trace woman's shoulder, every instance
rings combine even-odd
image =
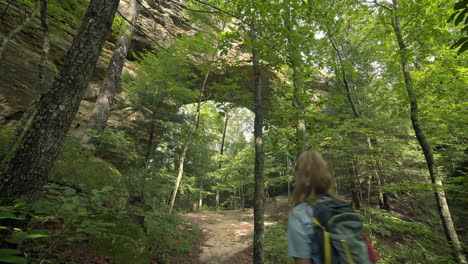
[[[292,209],[289,214],[289,217],[302,218],[307,218],[307,219],[313,216],[313,207],[310,205],[304,202],[297,205],[293,208]]]

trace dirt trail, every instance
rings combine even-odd
[[[207,264],[216,264],[227,263],[228,259],[237,253],[242,251],[249,247],[252,243],[253,233],[253,209],[246,209],[245,211],[239,210],[229,211],[207,212],[188,213],[183,217],[188,221],[198,225],[204,235],[205,241],[201,245],[201,252],[199,262]],[[275,211],[274,200],[270,198],[266,200],[265,213],[265,227],[276,223],[287,210],[287,196],[278,196],[276,199],[276,213]]]

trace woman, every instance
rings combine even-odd
[[[292,199],[292,208],[288,217],[288,255],[294,258],[295,264],[322,264],[322,258],[318,243],[313,240],[315,229],[311,219],[314,210],[312,205],[323,200],[332,199],[326,196],[321,197],[321,195],[330,191],[332,184],[332,179],[327,164],[318,152],[311,150],[301,153],[297,161],[295,171],[296,177],[296,181]]]

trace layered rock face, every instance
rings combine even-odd
[[[34,91],[34,84],[37,78],[42,41],[42,31],[40,19],[36,16],[26,27],[9,41],[0,63],[0,125],[14,126],[25,110],[34,96],[45,91]],[[141,0],[143,4],[135,33],[132,39],[131,48],[125,67],[130,71],[132,67],[133,54],[139,54],[146,50],[153,50],[156,44],[168,47],[176,36],[196,33],[183,9],[186,3],[179,0]],[[51,50],[46,73],[46,87],[50,86],[76,33],[76,26],[66,22],[60,22],[56,18],[49,16]],[[86,123],[89,118],[113,49],[115,37],[109,36],[88,88],[83,95],[83,100],[76,118],[76,123]],[[30,14],[29,10],[16,1],[8,1],[0,0],[0,7],[2,17],[0,21],[0,42],[12,31]],[[118,10],[124,10],[128,4],[128,0],[122,0]],[[116,117],[111,117],[110,123],[115,122]],[[87,6],[87,0],[82,0],[83,5]]]
[[[0,63],[0,126],[14,127],[34,96],[45,91],[34,91],[34,84],[38,77],[38,65],[42,48],[42,30],[40,20],[37,15],[30,23],[9,42]],[[197,25],[192,24],[188,16],[184,11],[186,7],[184,0],[139,0],[143,5],[139,16],[124,70],[131,72],[135,71],[135,54],[140,55],[149,50],[153,50],[156,46],[169,47],[175,38],[182,35],[195,35],[198,29]],[[117,38],[110,34],[97,65],[87,90],[83,93],[83,99],[73,125],[75,135],[79,137],[84,133],[89,120]],[[51,49],[46,74],[46,88],[50,86],[74,37],[79,24],[49,16],[49,25],[51,32]],[[222,83],[226,85],[226,80],[237,79],[236,83],[231,84],[245,96],[228,95],[232,103],[249,108],[253,111],[253,76],[250,64],[246,63],[240,65],[234,65],[223,73],[211,74],[208,80],[208,91],[213,83]],[[31,11],[16,1],[0,0],[0,42],[18,26],[23,22]],[[124,117],[117,111],[113,111],[108,122],[109,127],[131,126],[132,121],[142,118],[136,113]],[[271,81],[277,78],[276,74],[267,70],[262,70],[262,86],[265,108],[270,108],[268,98],[271,93]],[[246,60],[251,56],[240,48],[235,48],[228,53],[229,60],[236,61],[241,58]],[[128,6],[128,0],[121,0],[118,16]],[[317,82],[310,85],[313,89],[325,89],[322,82]],[[80,2],[85,9],[89,0],[74,0]],[[194,83],[193,89],[200,89],[202,77],[198,83]],[[65,17],[74,15],[72,9]],[[116,97],[117,101],[122,98]]]

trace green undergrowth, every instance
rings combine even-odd
[[[413,263],[417,264],[456,263],[451,254],[451,249],[442,235],[439,231],[426,223],[413,220],[404,220],[394,216],[390,212],[368,208],[365,211],[366,228],[370,234],[376,246],[380,258],[379,263]]]
[[[90,247],[100,255],[104,256],[108,256],[112,259],[114,263],[124,264],[128,263],[141,264],[146,264],[150,263],[152,257],[149,248],[149,240],[142,227],[128,218],[119,218],[111,216],[105,216],[99,220],[113,225],[112,229],[108,230],[115,235],[114,237],[98,237],[89,242]]]
[[[16,246],[16,251],[9,251],[0,256],[0,262],[13,263],[63,263],[64,259],[68,263],[75,263],[75,256],[66,254],[70,249],[97,237],[114,239],[123,235],[111,231],[116,226],[113,222],[106,221],[105,217],[109,216],[120,219],[127,219],[125,212],[116,209],[113,197],[113,187],[107,186],[100,190],[94,189],[88,192],[79,192],[71,187],[51,184],[46,186],[38,199],[32,203],[23,198],[17,199],[12,205],[0,207],[0,229],[2,229],[1,240]]]
[[[124,264],[133,263],[138,264],[155,263],[189,263],[194,246],[197,242],[197,229],[178,215],[163,213],[151,210],[147,205],[128,205],[128,188],[123,182],[122,173],[107,161],[93,156],[81,144],[78,140],[67,138],[62,146],[49,178],[53,181],[46,185],[39,198],[33,203],[27,201],[23,198],[16,200],[12,205],[0,207],[0,242],[6,242],[10,244],[9,248],[0,243],[0,263],[109,263]],[[0,147],[5,146],[12,134],[12,130],[0,129]]]
[[[266,228],[264,241],[265,241],[264,249],[265,259],[265,263],[270,264],[288,264],[293,263],[293,259],[287,255],[287,225],[286,220],[283,220],[278,223],[272,226]]]
[[[180,215],[154,212],[146,215],[145,218],[145,222],[148,228],[148,238],[150,242],[150,247],[153,254],[156,258],[157,263],[167,264],[172,263],[185,263],[190,257],[197,242],[197,228],[188,222],[183,221]]]

